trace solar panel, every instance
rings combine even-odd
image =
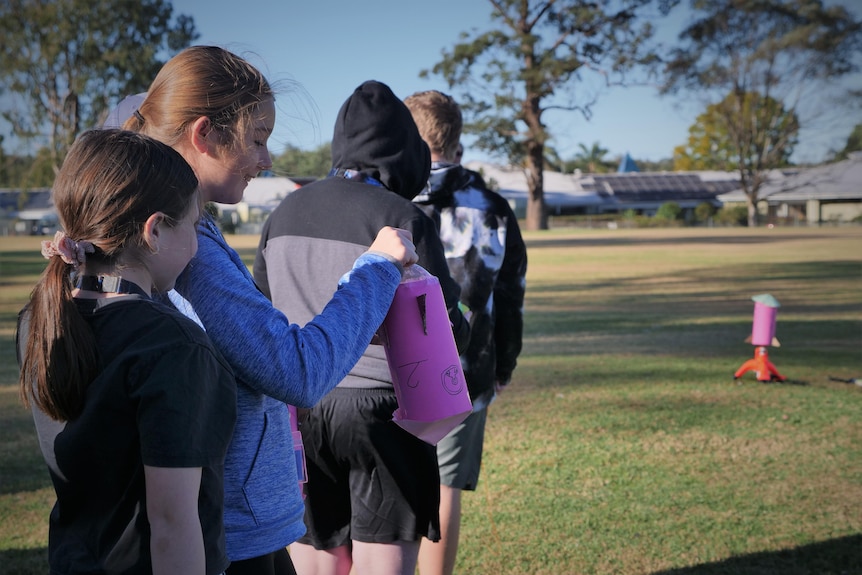
[[[584,184],[584,190],[594,191],[604,196],[613,195],[620,201],[668,201],[684,199],[689,200],[713,200],[717,194],[737,188],[738,184],[732,181],[723,181],[703,182],[697,174],[666,174],[627,173],[623,174],[597,174],[592,176],[593,184]]]

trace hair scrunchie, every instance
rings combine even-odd
[[[77,270],[79,266],[85,263],[87,253],[94,253],[95,249],[93,243],[85,241],[77,242],[71,239],[62,231],[57,231],[53,240],[46,240],[41,242],[42,248],[41,253],[47,259],[58,255],[66,264],[73,266],[73,270]]]

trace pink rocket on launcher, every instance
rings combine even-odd
[[[748,371],[754,371],[758,381],[767,382],[775,380],[783,381],[787,378],[779,373],[777,369],[768,358],[767,346],[779,347],[780,343],[775,336],[777,319],[777,311],[780,306],[779,302],[772,296],[767,293],[751,297],[755,304],[752,330],[751,334],[745,341],[756,346],[753,358],[745,362],[734,374],[734,379],[738,379]]]

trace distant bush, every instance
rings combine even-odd
[[[746,206],[725,206],[718,210],[714,219],[719,224],[733,226],[747,226],[748,211]]]
[[[717,210],[717,209],[713,204],[706,202],[702,202],[696,206],[694,213],[695,221],[699,223],[704,223],[714,216]]]
[[[678,203],[672,201],[663,203],[656,212],[655,217],[662,220],[673,221],[680,220],[682,213],[682,209]]]

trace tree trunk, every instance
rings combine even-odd
[[[548,230],[548,221],[544,198],[543,173],[544,162],[543,153],[543,145],[533,142],[528,145],[527,166],[525,171],[527,182],[528,194],[526,220],[526,230]]]
[[[747,199],[748,219],[747,218],[748,227],[753,228],[758,226],[758,210],[757,206],[756,197],[757,191],[754,192],[755,198],[754,200],[750,195]]]
[[[748,227],[753,228],[758,226],[757,209],[756,205],[748,204]]]
[[[744,163],[740,162],[739,169],[741,186],[746,198],[747,214],[747,223],[748,227],[753,228],[758,226],[758,198],[760,186],[757,174],[751,170],[747,169]]]

